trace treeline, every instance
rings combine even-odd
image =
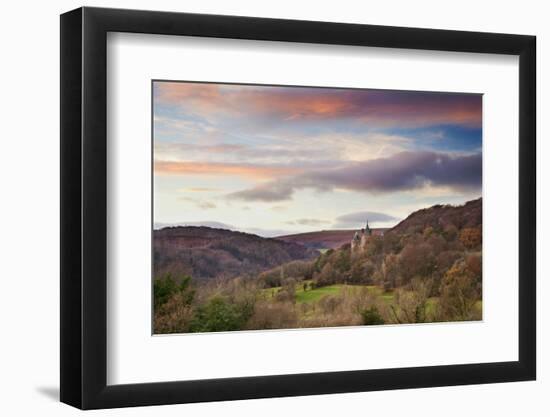
[[[169,227],[159,230],[155,230],[153,236],[153,260],[155,276],[160,277],[168,273],[178,276],[192,276],[194,280],[209,280],[219,278],[227,279],[242,276],[254,276],[265,270],[296,259],[314,259],[318,252],[295,243],[274,239],[263,238],[255,235],[233,231],[206,227],[184,226],[186,227]]]

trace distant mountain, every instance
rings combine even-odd
[[[411,214],[405,219],[391,229],[392,232],[401,233],[410,233],[416,231],[421,231],[430,226],[436,229],[443,229],[450,225],[454,225],[457,229],[479,227],[482,223],[482,197],[478,199],[469,201],[462,205],[457,206],[451,205],[437,205],[416,211]]]
[[[315,258],[319,253],[315,250],[308,248],[297,243],[262,237],[256,235],[207,227],[183,226],[185,227],[167,227],[153,232],[154,267],[155,277],[168,272],[189,275],[196,279],[229,278],[249,274],[255,274],[294,260]]]
[[[356,230],[352,230],[329,230],[296,234],[283,236],[278,236],[277,239],[287,242],[297,243],[306,247],[313,249],[339,249],[342,245],[350,243]],[[387,229],[382,228],[373,229],[373,233],[376,234],[381,233]]]

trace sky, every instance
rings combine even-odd
[[[154,216],[155,228],[171,225],[203,225],[243,231],[267,237],[320,230],[362,228],[368,219],[370,227],[391,227],[415,210],[437,204],[461,204],[482,195],[482,95],[471,94],[360,89],[275,86],[185,82],[153,81]]]

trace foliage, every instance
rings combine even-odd
[[[385,323],[376,306],[372,306],[361,313],[364,325],[380,325]]]
[[[193,309],[183,293],[178,293],[173,296],[164,304],[155,311],[154,320],[154,333],[174,333],[189,332],[191,321],[193,317]]]
[[[480,247],[481,245],[482,236],[480,228],[476,227],[477,228],[467,228],[463,229],[460,233],[460,240],[465,247],[469,249],[475,249]]]
[[[170,274],[166,274],[165,276],[155,279],[153,287],[154,291],[154,317],[153,324],[155,333],[169,333],[184,332],[189,330],[189,325],[192,319],[193,311],[191,305],[195,296],[195,290],[191,288],[191,277],[184,276],[177,280]]]
[[[479,312],[476,308],[476,304],[480,297],[480,287],[477,281],[478,278],[465,261],[457,261],[446,273],[441,284],[439,308],[440,314],[440,319],[445,321],[452,320],[469,320],[480,319]]]
[[[402,288],[396,290],[395,294],[394,303],[391,307],[392,313],[397,323],[423,323],[427,321],[427,310],[429,295],[431,291],[432,281],[423,279],[418,277],[412,280],[408,289]]]
[[[155,279],[153,287],[154,297],[154,308],[157,309],[167,302],[171,297],[178,293],[182,295],[182,302],[185,304],[189,304],[192,300],[194,296],[194,291],[190,289],[191,277],[187,276],[182,276],[177,280],[169,273],[161,277]]]
[[[198,308],[190,325],[190,332],[214,332],[239,330],[243,329],[247,321],[252,315],[254,306],[247,303],[232,303],[229,299],[219,296],[215,296],[206,303]]]
[[[438,321],[476,320],[481,318],[482,262],[480,201],[458,208],[465,216],[458,215],[452,206],[436,206],[414,215],[412,220],[384,234],[367,237],[366,250],[351,252],[349,244],[317,253],[316,258],[282,261],[283,257],[273,256],[258,273],[253,268],[235,277],[231,273],[219,275],[217,279],[192,281],[189,276],[161,275],[154,281],[155,333],[230,331],[246,329],[270,329],[404,323],[420,323]],[[251,263],[261,265],[269,245],[254,250],[251,246],[240,247],[237,243],[225,240],[210,245],[208,250],[219,250],[239,261],[242,268]],[[206,255],[196,256],[201,251],[195,251],[192,259],[183,258],[191,267],[205,270],[209,267]],[[440,222],[434,215],[439,212],[444,214]],[[155,251],[155,263],[159,255]]]

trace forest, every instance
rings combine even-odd
[[[295,259],[258,272],[240,274],[233,277],[219,276],[209,279],[198,279],[192,275],[165,268],[153,277],[155,334],[350,326],[482,320],[482,245],[481,198],[460,211],[452,210],[452,206],[437,206],[416,212],[392,229],[367,237],[365,247],[354,251],[349,243],[335,249],[320,249],[314,257],[308,252],[306,259]]]

